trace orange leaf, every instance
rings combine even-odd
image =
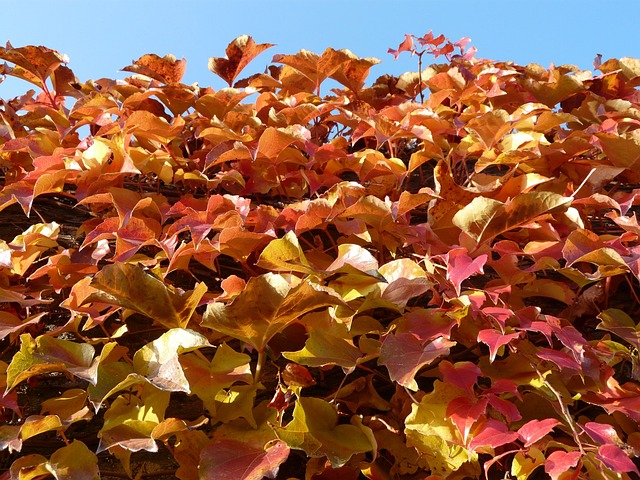
[[[133,65],[125,67],[121,70],[135,73],[146,76],[165,84],[179,83],[185,73],[186,67],[186,59],[177,60],[175,56],[169,55],[162,57],[155,54],[145,54],[133,63]]]
[[[252,37],[247,35],[243,35],[230,42],[226,49],[226,58],[221,58],[211,57],[209,60],[209,70],[218,75],[231,86],[239,73],[257,56],[265,50],[275,45],[273,44],[256,44]]]

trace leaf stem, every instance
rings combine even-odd
[[[260,383],[259,382],[262,370],[263,367],[265,362],[266,356],[266,352],[264,348],[258,350],[258,357],[255,371],[254,380],[254,384]]]

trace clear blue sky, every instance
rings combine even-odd
[[[221,88],[224,84],[206,68],[210,56],[223,56],[226,45],[240,34],[249,34],[259,43],[278,44],[254,60],[244,74],[262,71],[276,53],[294,53],[303,48],[320,54],[326,47],[347,48],[362,57],[375,56],[383,62],[371,70],[370,81],[385,73],[397,74],[416,69],[416,59],[404,53],[397,62],[386,52],[389,47],[396,48],[406,32],[421,36],[431,30],[436,34],[442,33],[454,41],[465,36],[471,37],[480,57],[514,61],[521,64],[535,62],[543,65],[573,63],[584,69],[591,69],[594,56],[599,53],[605,58],[629,56],[640,59],[640,43],[638,33],[638,0],[421,0],[374,1],[346,0],[285,1],[281,0],[208,1],[180,0],[79,1],[75,0],[0,0],[0,42],[9,41],[16,47],[28,44],[45,45],[69,56],[70,66],[81,81],[103,77],[124,78],[129,74],[118,71],[145,53],[171,54],[188,59],[185,82]],[[10,98],[30,88],[28,84],[10,79],[0,84],[0,98]]]

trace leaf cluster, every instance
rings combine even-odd
[[[58,52],[37,46],[0,48],[4,76],[16,76],[38,89],[0,102],[0,340],[3,346],[0,361],[0,459],[7,479],[130,477],[160,476],[165,473],[145,470],[145,459],[167,467],[173,479],[261,478],[350,479],[484,478],[627,479],[639,475],[640,431],[639,338],[640,229],[636,215],[640,197],[640,60],[626,58],[595,62],[597,74],[569,65],[545,67],[477,58],[466,38],[454,43],[430,33],[422,37],[408,36],[391,55],[416,54],[419,70],[366,83],[370,68],[380,61],[341,50],[275,55],[265,72],[237,80],[245,66],[271,46],[242,35],[227,46],[225,58],[211,58],[209,69],[230,85],[219,90],[181,83],[187,61],[148,54],[124,68],[132,77],[80,82]],[[447,62],[423,65],[426,54]]]

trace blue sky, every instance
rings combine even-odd
[[[240,34],[249,34],[259,43],[278,44],[254,60],[244,74],[262,71],[276,53],[294,53],[303,48],[319,53],[328,47],[349,49],[361,57],[377,57],[383,62],[371,70],[370,82],[383,73],[398,74],[417,69],[416,59],[404,53],[397,62],[386,52],[389,47],[396,48],[406,32],[422,36],[430,30],[437,34],[443,33],[453,41],[465,36],[471,37],[480,57],[543,65],[573,63],[584,69],[591,69],[594,56],[599,53],[605,58],[629,56],[640,58],[640,46],[637,22],[638,0],[457,0],[407,0],[387,1],[333,0],[297,1],[271,0],[253,1],[140,0],[92,2],[72,0],[0,0],[0,42],[9,41],[16,47],[28,44],[45,45],[69,56],[70,66],[81,81],[103,77],[124,78],[129,74],[118,71],[145,53],[171,54],[187,59],[187,71],[183,82],[220,88],[226,85],[206,68],[210,56],[223,56],[226,45]],[[23,82],[9,79],[0,84],[0,98],[9,98],[25,92],[30,86]]]

